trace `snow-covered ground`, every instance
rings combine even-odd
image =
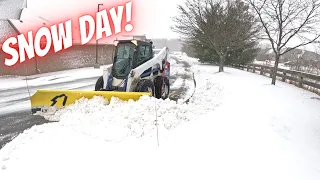
[[[168,100],[159,100],[149,97],[143,97],[137,101],[122,102],[116,99],[107,102],[99,96],[90,100],[82,99],[69,107],[43,115],[48,119],[57,122],[34,127],[24,132],[0,150],[0,180],[19,179],[126,179],[239,179],[279,180],[288,179],[292,180],[299,179],[318,180],[320,176],[320,97],[309,92],[291,85],[280,82],[275,86],[270,85],[270,78],[235,69],[225,68],[226,73],[217,73],[218,67],[207,65],[197,65],[193,59],[194,64],[190,70],[195,73],[197,84],[196,91],[189,104],[181,104]],[[156,118],[159,125],[159,148],[157,144]]]

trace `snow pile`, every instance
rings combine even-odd
[[[85,98],[80,99],[74,104],[56,111],[54,109],[47,113],[39,114],[51,121],[58,121],[60,126],[67,127],[73,130],[97,139],[101,139],[107,141],[119,141],[127,137],[141,137],[149,134],[155,131],[155,122],[156,118],[155,114],[157,113],[158,125],[168,130],[174,129],[181,123],[196,119],[200,116],[203,115],[212,110],[220,103],[222,95],[222,90],[219,84],[207,81],[206,83],[200,84],[196,91],[189,104],[167,100],[156,99],[152,97],[144,96],[135,102],[131,100],[127,101],[122,101],[117,98],[112,98],[110,103],[102,97],[96,96],[89,100]]]
[[[127,101],[122,101],[113,97],[109,103],[105,98],[97,96],[89,100],[85,98],[80,99],[74,104],[59,110],[52,109],[50,112],[38,114],[49,120],[59,122],[59,126],[67,127],[73,130],[97,139],[101,139],[108,142],[112,141],[117,142],[129,137],[141,137],[155,132],[155,127],[156,113],[159,126],[167,130],[173,129],[184,122],[196,119],[201,116],[212,110],[220,104],[222,96],[222,88],[219,84],[212,81],[214,73],[205,71],[202,72],[195,67],[187,69],[184,64],[180,62],[179,64],[173,64],[172,69],[173,73],[179,76],[186,76],[185,79],[178,78],[171,87],[175,86],[180,87],[182,86],[186,88],[185,96],[181,96],[178,102],[168,100],[160,100],[152,97],[144,96],[135,102],[131,100]],[[192,75],[195,70],[198,83],[194,96],[190,99],[189,104],[182,103],[191,96],[195,89]],[[189,63],[189,61],[182,61],[185,63]],[[171,63],[176,61],[171,59]]]
[[[186,72],[186,69],[183,68],[183,64],[176,64],[175,66],[176,70],[175,68],[172,72],[171,70],[171,75],[176,76],[183,76],[191,74],[190,72]]]

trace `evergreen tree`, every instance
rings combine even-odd
[[[173,30],[176,32],[181,34],[190,43],[197,57],[204,62],[215,63],[219,63],[219,72],[223,72],[224,63],[230,63],[234,61],[243,63],[247,61],[251,61],[254,54],[254,48],[257,35],[260,29],[257,25],[257,21],[254,15],[249,10],[249,6],[241,0],[227,1],[228,2],[212,0],[186,0],[185,7],[181,5],[178,6],[179,11],[179,15],[173,19],[175,23]],[[248,60],[238,58],[249,58]]]

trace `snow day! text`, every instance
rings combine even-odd
[[[51,48],[56,53],[62,50],[72,47],[73,43],[73,34],[74,32],[72,20],[68,20],[59,24],[52,25],[51,27],[42,27],[35,32],[33,31],[29,31],[25,34],[21,34],[16,37],[10,37],[2,44],[2,50],[6,56],[3,61],[6,66],[12,66],[23,62],[27,59],[31,59],[37,56],[42,57],[48,54]],[[127,32],[133,31],[133,26],[130,22],[132,21],[132,0],[124,5],[114,7],[109,10],[105,9],[94,14],[94,16],[88,15],[81,16],[78,20],[79,26],[80,43],[82,45],[86,44],[92,40],[97,40],[111,36],[120,33],[124,30]]]

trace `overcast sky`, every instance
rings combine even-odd
[[[171,17],[176,16],[177,14],[177,5],[182,4],[185,0],[132,0],[133,4],[135,7],[133,14],[133,18],[136,24],[135,29],[135,34],[139,35],[146,34],[148,38],[176,38],[180,35],[173,33],[170,28],[173,24]],[[114,6],[118,5],[122,5],[131,0],[28,0],[28,9],[32,10],[32,12],[55,22],[60,21],[67,20],[72,17],[76,19],[89,12],[97,12],[97,4],[102,3],[104,4],[104,8],[109,9]],[[302,49],[310,50],[318,53],[320,52],[316,44],[311,44],[306,47],[302,47]],[[289,44],[289,46],[297,45],[293,42],[293,44]],[[114,38],[109,38],[107,39],[111,40]]]
[[[146,34],[148,38],[175,38],[179,36],[171,31],[170,26],[174,23],[171,21],[171,17],[176,15],[177,9],[177,4],[183,3],[183,0],[133,0],[134,5],[139,8],[134,9],[134,15],[133,19],[138,22],[136,28],[135,26],[136,33],[142,34]],[[107,6],[121,4],[121,2],[128,2],[129,0],[124,1],[122,0],[44,0],[28,0],[28,9],[32,9],[36,13],[49,19],[54,21],[57,20],[61,20],[61,18],[68,18],[71,16],[75,17],[83,14],[87,12],[93,12],[97,11],[97,4],[102,3]]]

